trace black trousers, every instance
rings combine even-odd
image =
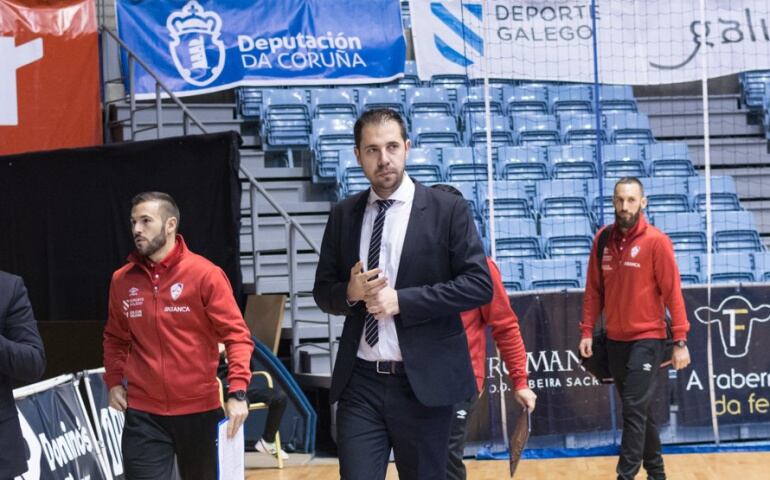
[[[348,384],[340,397],[337,410],[337,441],[341,480],[381,480],[385,478],[388,460],[392,447],[400,480],[442,480],[446,478],[448,440],[453,406],[430,407],[423,405],[417,400],[405,374],[380,374],[369,364],[358,360]]]
[[[656,480],[665,479],[664,466],[658,429],[651,414],[651,407],[660,373],[660,365],[662,360],[665,340],[647,339],[630,342],[620,342],[607,339],[607,346],[609,367],[622,402],[623,427],[619,460],[616,471],[618,480],[633,480],[643,464],[649,478]]]
[[[467,400],[454,405],[449,440],[449,447],[447,469],[447,480],[465,480],[467,474],[463,459],[464,448],[465,444],[467,420],[475,407],[478,400],[478,394]]]
[[[170,416],[156,415],[132,409],[127,409],[122,439],[122,447],[126,480],[162,480],[173,479],[174,464],[176,459],[180,476],[184,480],[216,480],[217,472],[217,424],[225,417],[222,408],[194,414]]]
[[[266,421],[262,438],[266,441],[271,443],[275,441],[275,435],[278,431],[281,419],[287,407],[287,395],[280,390],[250,385],[247,391],[247,395],[249,403],[255,403],[262,402],[268,405],[268,409]]]

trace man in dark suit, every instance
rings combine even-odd
[[[41,340],[26,289],[20,277],[0,271],[0,479],[11,479],[27,471],[27,455],[12,391],[14,382],[31,383],[39,379],[44,373],[46,362],[43,344]]]
[[[327,313],[346,316],[332,379],[330,400],[337,403],[337,440],[341,477],[347,480],[384,479],[391,447],[401,479],[445,479],[452,405],[475,394],[476,388],[460,313],[491,301],[492,288],[484,252],[466,202],[462,198],[415,183],[403,172],[410,145],[402,117],[391,109],[377,109],[364,113],[354,125],[355,153],[372,188],[340,202],[331,210],[322,245],[313,293],[316,303]]]

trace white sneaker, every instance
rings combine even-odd
[[[277,456],[277,451],[274,442],[268,442],[261,438],[255,445],[255,450],[262,453],[267,453],[274,456]],[[289,457],[285,451],[281,450],[281,458],[286,461]]]

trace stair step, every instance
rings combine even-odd
[[[285,250],[288,246],[286,220],[282,217],[259,217],[256,235],[257,249],[262,251]],[[320,247],[328,217],[327,215],[298,215],[291,218],[297,221],[317,247]],[[240,251],[244,254],[252,253],[252,229],[251,218],[242,218],[240,233]],[[296,249],[301,250],[310,250],[311,246],[300,234],[296,232]]]

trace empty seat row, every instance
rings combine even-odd
[[[711,255],[711,283],[732,283],[765,282],[770,281],[770,253],[765,251],[752,253],[739,252],[717,253]],[[706,283],[708,278],[707,267],[707,254],[677,254],[676,257],[680,272],[680,276],[683,284],[691,284]]]
[[[549,259],[499,259],[498,263],[504,285],[509,292],[529,290],[584,288],[587,275],[588,258],[565,257]],[[770,252],[759,253],[719,253],[710,255],[712,260],[711,283],[737,283],[766,282],[770,281]],[[707,277],[707,256],[703,254],[677,254],[676,259],[680,274],[682,285],[692,285],[706,283]]]

